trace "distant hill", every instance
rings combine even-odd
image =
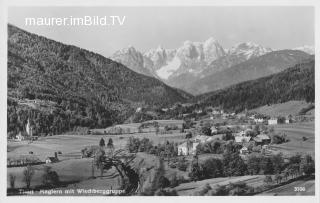
[[[17,116],[17,100],[29,99],[34,100],[34,99],[51,101],[57,103],[59,108],[59,112],[53,112],[54,115],[60,114],[61,121],[56,122],[64,122],[63,127],[59,127],[58,132],[69,130],[76,126],[101,127],[124,121],[126,117],[134,111],[137,106],[145,105],[158,106],[164,106],[171,105],[177,102],[184,102],[192,96],[182,91],[172,88],[157,79],[139,74],[131,70],[119,63],[106,58],[98,54],[73,46],[66,45],[25,31],[14,26],[8,24],[8,95],[12,100],[8,102],[9,108],[14,108],[8,111],[13,114],[7,117]],[[36,118],[39,112],[34,115],[29,113],[29,116]],[[25,119],[18,122],[26,123]],[[15,118],[11,122],[17,122]],[[8,130],[14,130],[13,127]]]
[[[200,95],[194,98],[201,106],[220,106],[226,109],[233,110],[237,112],[243,111],[245,109],[251,109],[266,105],[268,105],[286,102],[292,100],[304,100],[307,102],[314,102],[315,98],[315,77],[314,73],[315,65],[314,59],[305,60],[305,61],[279,73],[265,77],[231,86],[227,88]]]
[[[282,50],[270,52],[262,56],[253,58],[218,72],[213,73],[206,76],[189,85],[188,91],[194,94],[199,94],[207,92],[225,88],[232,85],[242,82],[255,79],[266,76],[276,73],[280,72],[298,63],[300,63],[304,60],[310,58],[310,55],[302,51],[296,50]]]

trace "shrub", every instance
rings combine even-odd
[[[46,186],[57,186],[59,183],[59,178],[58,174],[54,171],[51,170],[51,167],[45,167],[44,170],[44,175],[42,177],[42,183]]]

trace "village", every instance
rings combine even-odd
[[[280,155],[284,166],[290,163],[292,156],[298,155],[302,158],[308,156],[314,157],[314,117],[308,114],[302,115],[294,115],[270,116],[248,111],[237,113],[232,112],[226,113],[223,109],[216,108],[196,109],[184,115],[178,114],[182,119],[168,119],[148,120],[136,123],[119,124],[101,129],[89,129],[83,134],[50,135],[44,136],[36,134],[29,118],[24,131],[19,133],[15,136],[8,137],[8,156],[7,160],[8,174],[8,187],[10,188],[10,176],[21,177],[24,167],[32,166],[41,171],[48,167],[59,175],[61,181],[69,182],[75,181],[80,183],[88,178],[94,177],[94,161],[101,150],[106,158],[116,156],[116,151],[125,151],[130,154],[134,153],[137,159],[151,160],[143,165],[155,164],[163,170],[163,176],[168,182],[179,179],[172,189],[177,191],[177,195],[193,195],[197,190],[193,189],[186,193],[188,190],[182,188],[191,181],[214,180],[225,175],[218,173],[208,176],[204,171],[202,176],[194,172],[195,162],[200,165],[211,161],[215,163],[212,170],[217,170],[224,164],[226,153],[238,153],[244,164],[248,165],[246,171],[231,176],[230,182],[250,182],[252,175],[256,175],[257,181],[253,184],[264,185],[265,176],[269,174],[274,178],[277,174],[273,172],[268,173],[261,169],[255,172],[250,171],[249,165],[255,156],[261,159],[271,160]],[[65,167],[79,168],[79,174],[69,171],[65,174]],[[41,188],[41,174],[32,183]],[[139,107],[135,113],[140,114],[147,111]],[[144,179],[155,179],[154,174],[145,173],[149,176]],[[23,180],[19,180],[18,188],[24,187]],[[112,178],[109,184],[114,188],[116,184]],[[163,109],[166,114],[171,108]],[[299,133],[302,129],[306,129],[304,134]],[[107,151],[111,144],[112,150]],[[104,173],[108,174],[110,170],[106,170]],[[144,171],[146,167],[140,166]],[[169,187],[169,182],[164,188]],[[104,143],[108,141],[106,148]],[[171,111],[176,110],[172,107]]]

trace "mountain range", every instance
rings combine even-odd
[[[168,50],[161,47],[142,53],[131,47],[119,51],[110,59],[84,49],[54,41],[25,31],[12,25],[8,25],[8,108],[7,112],[8,120],[8,132],[18,132],[23,130],[28,118],[37,125],[37,129],[41,129],[40,133],[52,132],[56,134],[69,131],[79,127],[100,128],[123,122],[136,113],[137,107],[145,107],[161,113],[161,109],[171,107],[175,104],[189,102],[209,106],[222,106],[227,109],[240,111],[246,108],[254,108],[264,104],[303,99],[314,102],[314,57],[300,50],[282,50],[276,51],[251,43],[241,43],[228,50],[223,49],[212,37],[203,43],[186,41],[183,46],[175,50]],[[186,85],[183,89],[187,89],[195,94],[201,92],[209,92],[198,96],[194,96],[184,91],[163,83],[173,81],[173,78],[179,79]],[[135,64],[134,68],[127,68],[124,63]],[[179,65],[177,69],[170,67],[174,62]],[[44,103],[48,103],[47,107],[40,107]]]
[[[143,53],[140,52],[133,47],[125,48],[114,53],[110,58],[123,64],[129,68],[137,72],[145,75],[154,77],[161,80],[170,86],[182,89],[192,94],[196,95],[207,92],[226,87],[235,83],[253,79],[281,71],[302,59],[304,59],[314,52],[314,47],[310,46],[306,46],[295,48],[291,50],[283,50],[277,51],[257,44],[252,42],[239,43],[227,50],[223,48],[217,40],[212,37],[203,42],[197,42],[185,41],[182,46],[175,49],[165,49],[160,46],[156,49],[152,49]],[[234,80],[234,74],[237,67],[240,67],[238,73],[243,69],[247,69],[239,77]],[[260,57],[267,57],[254,61],[249,61]],[[243,68],[249,64],[251,68]],[[272,52],[276,53],[266,56],[264,56]],[[250,72],[247,79],[245,75]],[[266,64],[257,64],[259,63],[268,63]]]

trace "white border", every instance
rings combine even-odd
[[[0,0],[0,65],[1,69],[0,80],[0,91],[1,95],[0,100],[0,110],[2,117],[0,124],[1,135],[0,138],[0,152],[1,156],[0,169],[0,202],[16,202],[33,203],[43,201],[47,203],[54,202],[92,201],[124,202],[155,202],[165,201],[169,202],[184,201],[197,202],[195,201],[208,202],[217,202],[221,203],[228,202],[243,202],[248,203],[252,202],[257,203],[281,202],[300,203],[316,203],[320,202],[319,195],[319,170],[320,162],[319,155],[320,151],[319,144],[319,126],[315,124],[315,145],[316,175],[315,196],[284,196],[270,197],[266,196],[234,197],[229,196],[225,197],[197,197],[193,196],[175,197],[56,197],[52,196],[48,197],[7,197],[6,194],[6,156],[6,124],[7,84],[7,8],[10,6],[315,6],[315,41],[316,53],[320,53],[320,47],[319,43],[320,33],[320,1],[314,0],[224,0],[217,0],[213,1],[207,0],[146,0],[108,0],[110,1],[96,0],[91,2],[83,0],[50,0],[46,1],[40,0]],[[320,113],[319,106],[319,96],[320,92],[319,85],[320,71],[318,67],[319,58],[319,54],[316,54],[316,98],[315,102],[316,106],[315,110],[316,114],[316,118],[315,123],[319,123],[319,117]]]

